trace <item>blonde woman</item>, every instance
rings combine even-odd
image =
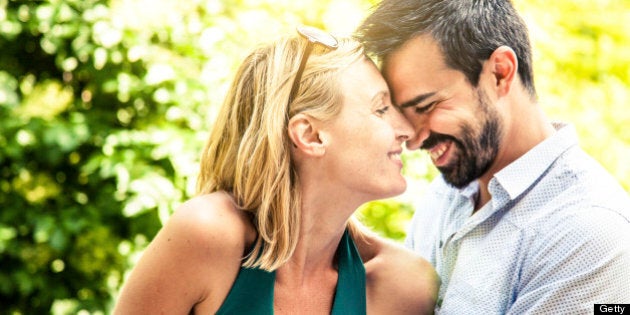
[[[350,218],[362,203],[401,194],[406,188],[400,156],[403,143],[412,136],[411,126],[391,103],[387,85],[374,64],[366,58],[360,45],[351,39],[337,40],[330,35],[314,28],[298,28],[300,36],[280,40],[255,50],[244,61],[237,73],[203,153],[198,187],[199,195],[183,204],[174,214],[148,247],[123,288],[115,309],[116,314],[413,314],[431,313],[435,302],[437,280],[433,269],[423,260],[399,246],[375,236]]]

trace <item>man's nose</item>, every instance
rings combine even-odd
[[[429,137],[430,133],[430,127],[427,118],[412,117],[412,119],[407,119],[411,124],[413,128],[414,132],[411,137],[407,140],[406,145],[408,150],[415,150],[420,148],[425,140]],[[405,117],[409,117],[406,114]]]

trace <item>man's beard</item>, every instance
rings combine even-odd
[[[428,149],[442,141],[451,140],[455,148],[451,148],[451,152],[454,156],[448,165],[438,167],[446,182],[457,188],[463,188],[473,181],[477,179],[487,171],[494,161],[497,155],[500,143],[500,136],[502,132],[502,127],[499,115],[495,109],[491,108],[487,95],[478,89],[479,118],[481,128],[480,132],[475,133],[475,129],[472,124],[465,122],[460,126],[461,132],[457,138],[453,136],[431,132],[430,136],[423,142],[422,149]]]

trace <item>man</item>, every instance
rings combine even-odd
[[[580,314],[593,312],[594,303],[630,303],[630,201],[628,195],[608,173],[579,147],[575,130],[571,125],[550,123],[539,106],[533,80],[531,51],[526,26],[508,0],[384,0],[364,22],[357,32],[369,51],[382,62],[382,71],[391,88],[394,102],[414,126],[417,135],[407,142],[408,149],[425,149],[441,173],[417,208],[405,243],[432,263],[442,279],[436,310],[444,314]]]

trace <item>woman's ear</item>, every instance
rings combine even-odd
[[[288,128],[289,137],[292,142],[293,147],[307,155],[314,156],[322,156],[325,152],[325,148],[320,138],[317,121],[313,118],[304,114],[298,114],[289,119]]]

